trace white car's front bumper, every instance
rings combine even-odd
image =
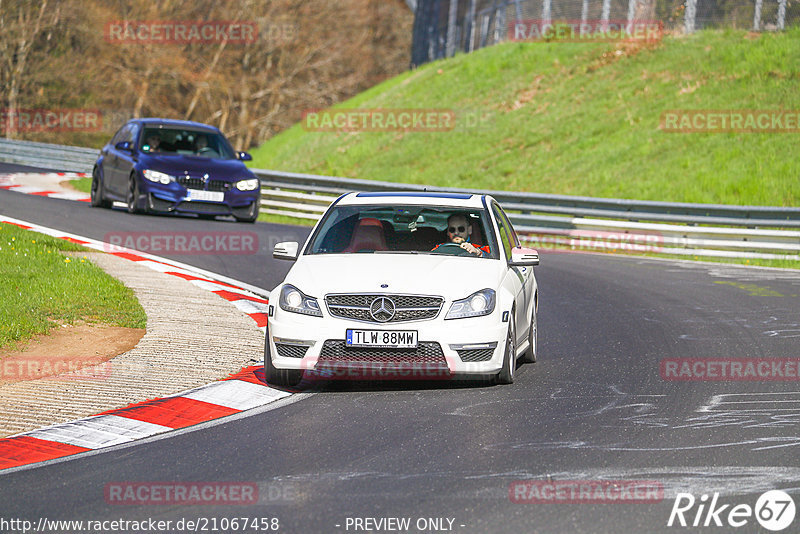
[[[370,323],[332,317],[325,311],[323,317],[308,316],[283,310],[278,307],[276,300],[267,330],[267,339],[273,366],[278,369],[333,370],[332,378],[373,378],[444,379],[460,376],[496,374],[502,366],[509,322],[502,320],[504,312],[497,308],[488,316],[448,320],[444,320],[445,309],[434,319],[417,321],[382,323]],[[414,330],[418,332],[418,349],[356,349],[344,347],[347,329]]]

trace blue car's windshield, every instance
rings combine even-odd
[[[389,206],[339,206],[328,212],[311,242],[308,253],[315,254],[346,253],[414,253],[459,255],[470,256],[470,254],[457,246],[441,246],[451,241],[448,235],[448,224],[452,222],[454,229],[463,232],[464,240],[482,249],[482,258],[498,258],[498,249],[487,212],[482,209],[462,209],[450,207],[401,205]]]
[[[145,128],[140,143],[140,149],[146,153],[169,155],[179,154],[210,158],[227,159],[235,159],[235,153],[222,135],[214,132],[183,129],[157,128]]]

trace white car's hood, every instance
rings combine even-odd
[[[443,296],[448,300],[461,299],[480,289],[499,287],[505,264],[498,260],[441,255],[413,254],[379,254],[337,254],[301,256],[289,272],[285,281],[295,286],[307,295],[319,298],[331,293],[402,293]]]

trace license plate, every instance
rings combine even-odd
[[[353,347],[397,348],[416,348],[418,331],[377,330],[346,329],[346,346]]]
[[[224,202],[224,192],[198,190],[188,189],[187,199],[190,200],[206,201],[217,202]]]

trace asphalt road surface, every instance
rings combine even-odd
[[[180,520],[199,520],[209,531],[232,532],[230,518],[274,519],[279,532],[548,532],[763,531],[755,516],[743,516],[744,526],[736,530],[727,522],[733,505],[754,506],[762,492],[780,488],[797,498],[800,485],[800,386],[796,379],[680,381],[662,377],[665,364],[681,358],[714,358],[723,363],[745,358],[799,359],[800,355],[800,273],[587,254],[544,253],[536,274],[540,288],[540,351],[538,363],[520,366],[514,385],[486,387],[470,383],[334,383],[296,402],[93,454],[0,475],[0,518],[38,519],[172,521],[169,531],[190,531]],[[109,232],[152,231],[254,231],[259,237],[260,253],[247,255],[165,255],[269,290],[280,281],[290,264],[271,260],[271,243],[304,238],[309,229],[261,223],[252,225],[169,217],[132,216],[120,210],[93,209],[86,204],[0,191],[1,214],[100,239]],[[246,505],[117,505],[107,492],[129,482],[240,482],[259,486],[257,503]],[[516,481],[654,481],[664,495],[651,501],[559,502],[538,485],[546,502],[513,502]],[[698,515],[699,528],[667,526],[678,493],[692,494],[697,502],[683,513],[689,526]],[[723,512],[709,519],[706,513],[715,494]],[[409,519],[405,531],[387,518]],[[797,533],[800,518],[784,531]],[[521,497],[536,496],[527,485]]]

